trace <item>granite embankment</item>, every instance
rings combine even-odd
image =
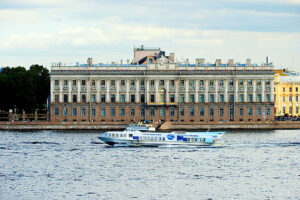
[[[189,122],[190,123],[178,122],[167,122],[162,124],[158,129],[167,131],[172,130],[205,130],[209,129],[220,130],[264,130],[287,129],[300,129],[300,122],[296,121],[288,121],[284,122],[235,122],[199,122],[195,123]],[[0,130],[124,130],[128,124],[124,122],[67,122],[60,122],[62,123],[43,121],[37,121],[33,122],[0,122]]]

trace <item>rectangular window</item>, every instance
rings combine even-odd
[[[116,102],[116,99],[115,94],[111,94],[111,102],[114,103]]]
[[[271,110],[268,106],[266,109],[266,115],[269,116],[270,116],[271,112]],[[292,113],[291,111],[290,113]]]
[[[257,86],[261,86],[261,80],[257,80]]]
[[[298,87],[295,88],[296,92],[298,92]]]
[[[134,116],[135,114],[135,110],[136,109],[132,108],[130,110],[130,116]]]
[[[111,80],[110,82],[111,86],[115,86],[115,80]]]
[[[214,116],[214,108],[210,108],[209,110],[210,116]]]
[[[160,108],[160,115],[161,117],[165,116],[165,109],[164,108]]]
[[[172,94],[170,96],[170,102],[174,103],[175,101],[175,96],[176,95]]]
[[[234,116],[234,108],[231,107],[229,111],[230,116]]]
[[[189,86],[194,86],[195,84],[194,80],[189,80]]]
[[[101,86],[105,86],[106,85],[106,81],[105,80],[101,80],[100,83]]]
[[[155,111],[154,107],[151,107],[150,110],[150,116],[154,116],[155,115]]]
[[[200,107],[202,108],[199,108],[199,114],[200,116],[204,116],[204,108]]]
[[[289,96],[289,102],[292,102],[292,96]]]
[[[57,93],[55,96],[55,102],[59,102],[59,95]]]
[[[68,108],[64,108],[63,111],[63,116],[68,116]]]
[[[180,108],[180,115],[183,116],[184,116],[185,113],[184,108]]]
[[[55,86],[58,86],[59,84],[59,80],[55,80],[54,83]]]
[[[214,80],[210,80],[209,83],[210,86],[214,86]]]
[[[141,116],[145,116],[145,109],[143,108],[140,109],[140,114]]]
[[[184,80],[180,80],[180,81],[179,85],[182,86],[186,85],[185,84],[185,81]]]
[[[175,86],[175,81],[174,80],[170,80],[170,86]]]
[[[247,82],[248,86],[252,86],[252,80],[248,80],[248,84]]]
[[[189,110],[190,116],[194,116],[195,113],[194,108],[189,108]]]
[[[194,103],[195,101],[195,95],[194,94],[190,94],[189,97],[189,101],[190,103]]]
[[[234,85],[234,81],[232,80],[230,80],[229,83],[230,86],[233,86]]]
[[[130,83],[131,86],[135,86],[135,80],[131,80]]]
[[[239,115],[242,116],[244,115],[244,109],[243,108],[239,108]]]
[[[180,101],[181,103],[185,102],[185,95],[184,94],[180,94]]]
[[[120,109],[120,114],[121,116],[125,116],[125,109],[123,108]]]
[[[220,80],[219,83],[220,86],[223,86],[224,84],[224,80]]]
[[[123,93],[121,96],[121,103],[125,103],[125,95]]]
[[[140,102],[143,103],[145,102],[145,96],[146,95],[142,94],[140,96]]]
[[[59,108],[54,108],[54,114],[55,116],[59,116]]]
[[[230,102],[234,102],[234,94],[230,94]]]
[[[150,80],[150,86],[154,86],[155,85],[155,81],[154,80]]]
[[[92,94],[91,97],[91,102],[94,103],[96,102],[96,94]]]
[[[251,116],[253,115],[253,111],[252,107],[249,107],[247,111],[248,115]]]
[[[271,83],[270,79],[269,81],[268,79],[266,82],[266,86],[267,84],[269,86]],[[290,92],[291,92],[291,91],[290,90]]]
[[[221,102],[225,102],[224,95],[225,94],[220,94],[219,97],[219,101]]]
[[[78,109],[74,108],[72,110],[72,116],[77,116],[77,110]]]
[[[91,109],[91,114],[92,116],[96,116],[96,109],[94,108]]]
[[[159,84],[160,86],[164,86],[165,83],[164,80],[160,80]]]
[[[285,87],[283,87],[283,92],[285,92]]]
[[[150,102],[153,102],[151,103],[155,102],[155,96],[156,95],[152,94],[150,96]]]
[[[144,86],[145,85],[145,81],[143,80],[141,80],[140,83],[141,86]]]
[[[160,102],[163,103],[165,102],[165,94],[160,94]]]
[[[292,107],[289,107],[289,113],[292,114]]]
[[[95,86],[96,85],[96,81],[94,80],[92,80],[91,83],[92,86]]]
[[[170,116],[175,116],[175,110],[172,106],[170,109]]]
[[[135,101],[135,95],[133,95],[129,96],[131,97],[131,103],[134,103]]]
[[[299,100],[299,96],[296,96],[295,98],[297,103]]]
[[[81,108],[81,116],[86,116],[86,109],[85,108]]]
[[[205,101],[204,94],[200,94],[199,97],[199,102],[203,103]]]
[[[82,94],[81,98],[82,102],[84,102],[85,104],[86,100],[86,95],[84,94]]]
[[[116,111],[115,108],[112,108],[110,109],[111,113],[110,112],[111,116],[115,116],[116,115]]]
[[[283,96],[282,99],[283,102],[285,102],[285,96]]]
[[[215,95],[211,94],[209,96],[209,102],[212,102],[210,103],[214,102],[214,96]]]
[[[200,80],[199,83],[200,86],[203,86],[204,84],[204,80]]]
[[[64,94],[63,98],[64,96],[64,103],[67,103],[68,101],[68,95],[66,94]]]
[[[266,94],[266,101],[269,102],[271,101],[271,98],[270,94]]]
[[[85,80],[81,80],[81,85],[84,86],[86,85],[86,81]]]
[[[239,86],[243,86],[244,85],[244,81],[243,80],[239,80]]]
[[[257,102],[262,102],[262,99],[261,94],[257,94]]]
[[[106,112],[105,108],[101,108],[100,113],[101,116],[104,117],[106,116]]]
[[[220,108],[219,111],[219,116],[224,116],[224,108]]]
[[[256,115],[259,116],[261,116],[261,107],[257,107],[256,111]]]
[[[77,81],[75,80],[73,80],[72,83],[73,86],[76,86],[77,85]]]
[[[247,97],[248,102],[252,102],[253,100],[253,95],[252,94],[248,94],[248,99]]]
[[[68,84],[68,80],[64,80],[63,83],[64,86],[67,86]]]
[[[299,107],[296,107],[296,114],[299,114]]]
[[[73,95],[73,102],[76,103],[77,101],[77,95]]]
[[[121,80],[120,83],[121,86],[125,86],[125,80]]]
[[[101,99],[100,97],[101,103],[105,103],[106,99],[106,95],[105,94],[101,94]]]

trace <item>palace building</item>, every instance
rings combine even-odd
[[[142,46],[134,49],[134,62],[105,64],[94,64],[90,57],[87,64],[77,64],[69,66],[61,63],[53,64],[51,68],[51,78],[50,121],[65,121],[116,122],[120,121],[129,122],[148,120],[155,122],[173,121],[182,122],[207,122],[232,121],[241,122],[274,120],[274,74],[272,64],[266,63],[261,65],[253,64],[249,58],[245,64],[234,63],[232,59],[225,64],[218,58],[214,64],[206,63],[204,59],[196,59],[194,64],[187,60],[183,62],[176,62],[174,52],[168,56],[158,48],[147,49]]]

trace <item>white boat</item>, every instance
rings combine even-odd
[[[126,130],[131,131],[140,131],[144,132],[144,131],[148,132],[152,132],[155,131],[155,127],[151,124],[140,122],[133,124],[129,124],[129,125],[126,129]]]
[[[215,144],[226,132],[173,132],[169,133],[157,132],[143,132],[134,130],[134,131],[125,129],[125,131],[112,131],[103,133],[99,138],[100,140],[109,145],[114,146],[149,146],[153,147],[164,146],[207,146]]]

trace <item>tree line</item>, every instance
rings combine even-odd
[[[1,69],[0,76],[0,93],[1,91],[0,100],[0,110],[7,111],[10,109],[17,109],[17,112],[22,112],[23,109],[28,113],[33,113],[37,108],[41,112],[46,112],[45,108],[47,103],[47,99],[49,95],[50,87],[50,83],[49,70],[39,65],[32,65],[28,70],[23,67],[5,67]]]

